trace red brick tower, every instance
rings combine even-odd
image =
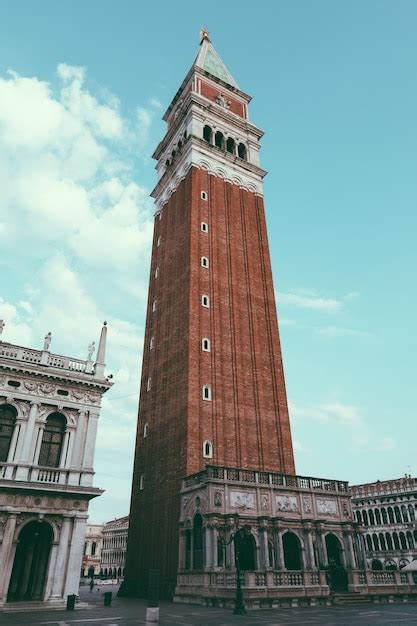
[[[263,133],[248,120],[249,96],[242,92],[214,49],[206,32],[202,32],[201,46],[197,57],[164,116],[169,129],[153,155],[157,162],[158,182],[153,192],[156,208],[131,507],[125,592],[138,593],[145,586],[149,568],[159,568],[164,579],[173,587],[178,565],[178,531],[181,479],[212,465],[294,474],[295,470],[263,203],[262,180],[266,172],[259,165],[259,140]]]

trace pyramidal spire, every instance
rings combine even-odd
[[[200,49],[194,64],[213,76],[238,89],[240,88],[214,48],[209,38],[209,34],[206,28],[202,28],[200,32],[201,41],[200,45]]]

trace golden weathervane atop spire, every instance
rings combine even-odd
[[[207,29],[204,27],[202,27],[199,33],[201,42],[206,39],[206,40],[210,41],[209,37],[209,33]]]

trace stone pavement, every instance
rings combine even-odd
[[[315,607],[259,610],[251,611],[245,616],[234,616],[231,610],[178,604],[161,603],[159,626],[233,626],[237,624],[244,626],[258,626],[262,625],[275,626],[353,626],[357,624],[364,626],[417,626],[417,603],[401,604],[374,604],[343,607]],[[39,626],[136,626],[145,625],[146,602],[140,600],[114,597],[111,607],[104,607],[102,593],[112,588],[103,586],[90,592],[88,588],[80,588],[80,603],[74,612],[51,610],[28,613],[0,613],[0,626],[25,626],[29,624]]]

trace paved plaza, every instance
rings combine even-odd
[[[344,607],[319,607],[278,609],[249,611],[246,616],[234,616],[232,610],[197,606],[161,603],[159,625],[164,626],[174,625],[189,626],[226,626],[240,624],[247,626],[265,625],[274,626],[294,626],[311,625],[332,626],[371,625],[375,626],[386,625],[417,626],[417,604],[409,603],[377,605],[373,604]],[[38,626],[124,626],[145,625],[146,602],[139,600],[114,597],[111,607],[104,607],[102,593],[109,587],[102,587],[90,593],[89,588],[82,588],[80,592],[80,602],[74,612],[50,610],[27,613],[0,613],[0,626],[24,626],[31,624]]]

